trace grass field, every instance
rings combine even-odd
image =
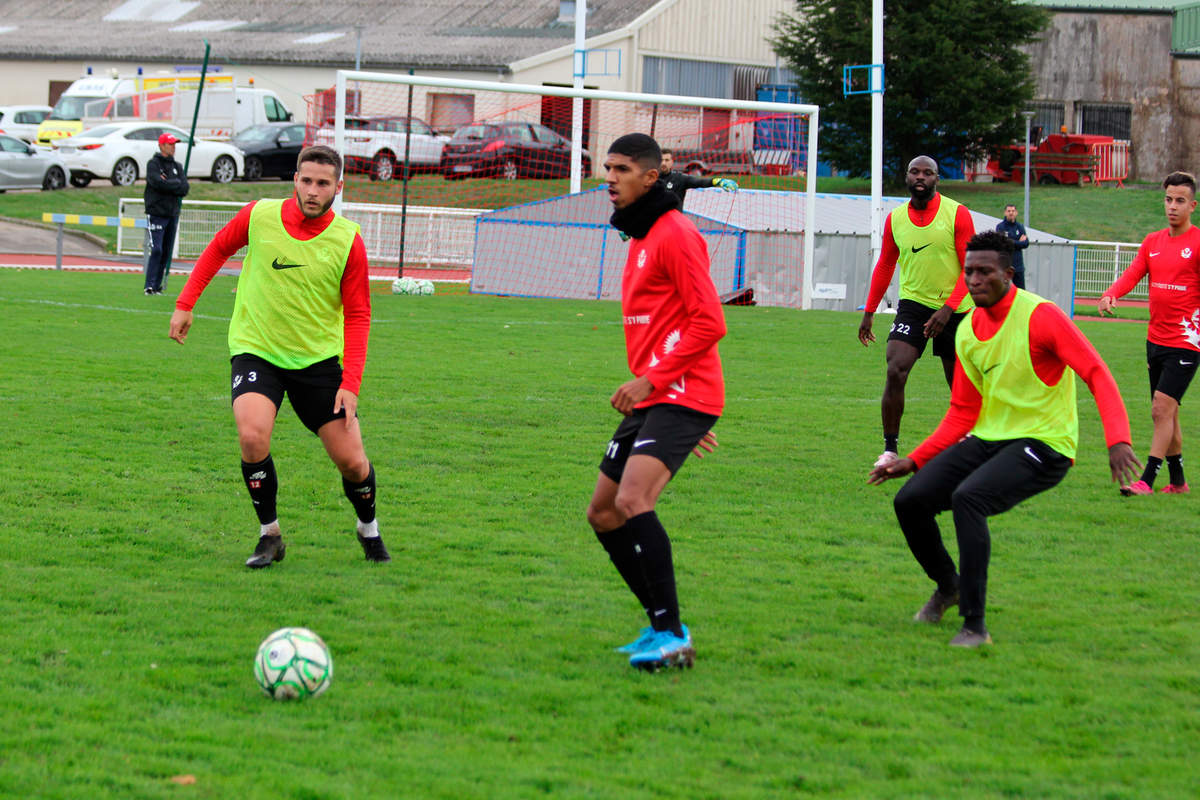
[[[363,562],[339,480],[315,441],[285,407],[274,441],[288,559],[262,572],[244,569],[258,529],[241,481],[228,399],[225,334],[234,281],[218,276],[202,300],[186,347],[165,338],[172,299],[142,297],[137,276],[0,271],[0,363],[7,420],[0,471],[0,677],[0,796],[16,798],[937,798],[1181,799],[1200,786],[1200,707],[1196,497],[1121,498],[1109,480],[1102,434],[1091,398],[1082,388],[1080,459],[1061,486],[994,520],[989,619],[995,646],[970,653],[947,648],[957,619],[930,628],[909,621],[932,589],[905,548],[889,503],[899,483],[867,487],[864,475],[878,451],[883,350],[858,345],[856,314],[730,307],[723,351],[729,395],[717,454],[686,466],[658,508],[674,542],[683,611],[699,649],[696,669],[647,676],[610,650],[630,638],[643,621],[583,519],[601,452],[617,420],[605,401],[626,374],[617,305],[472,296],[378,297],[361,407],[368,450],[379,472],[379,519],[394,560],[383,567]],[[328,641],[337,667],[330,692],[305,704],[278,704],[260,695],[250,672],[257,643],[283,625],[308,625]],[[1149,432],[1141,324],[1079,323],[1112,366],[1132,412],[1136,452],[1144,458]],[[921,362],[911,378],[902,445],[912,446],[938,422],[947,400],[939,369]],[[1189,401],[1184,429],[1199,430]]]
[[[1148,232],[1164,227],[1161,194],[1155,186],[1130,184],[1127,189],[1062,186],[1032,186],[1030,213],[1033,227],[1069,238],[1084,240],[1140,242]],[[447,181],[439,176],[417,175],[409,184],[409,202],[414,205],[490,208],[504,207],[567,193],[570,185],[567,180],[499,180]],[[97,181],[84,190],[73,189],[63,192],[10,192],[0,196],[0,217],[40,220],[44,211],[115,216],[121,197],[141,197],[144,186],[116,187]],[[992,184],[946,181],[940,187],[949,196],[978,211],[1001,217],[1007,202],[1024,208],[1023,187],[1017,184]],[[222,185],[198,180],[192,182],[188,199],[248,202],[265,197],[285,196],[291,189],[287,182],[271,181]],[[401,204],[403,182],[377,183],[359,175],[349,175],[346,182],[346,200]],[[830,193],[870,194],[869,181],[843,178],[819,178],[818,191]],[[736,176],[745,188],[804,190],[801,179]],[[115,249],[116,229],[93,227],[86,230],[105,238],[111,250]],[[905,195],[903,187],[886,187],[888,195]],[[600,184],[596,179],[584,182],[586,189]]]

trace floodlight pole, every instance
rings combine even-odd
[[[570,153],[570,193],[578,193],[581,189],[581,168],[583,121],[583,99],[577,96],[572,99],[572,129]],[[586,52],[585,48],[587,4],[586,0],[577,0],[575,10],[575,48],[573,62],[573,85],[575,89],[582,89],[584,76],[586,72]]]
[[[872,114],[871,143],[871,268],[881,254],[883,222],[882,196],[883,158],[883,61],[884,56],[883,39],[883,0],[872,0],[872,66],[869,70],[869,86],[871,90]],[[875,309],[864,309],[873,313]]]
[[[1024,215],[1022,219],[1023,223],[1027,228],[1030,224],[1030,157],[1031,135],[1031,122],[1036,113],[1032,111],[1021,112],[1025,119],[1025,143],[1024,154],[1025,158],[1024,177]]]

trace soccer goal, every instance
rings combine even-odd
[[[671,151],[675,168],[697,185],[687,191],[683,209],[707,241],[717,290],[732,301],[805,308],[811,305],[813,240],[807,220],[814,220],[818,108],[801,104],[643,94],[356,71],[338,71],[335,90],[310,97],[308,140],[331,144],[347,161],[344,213],[353,220],[355,205],[394,206],[400,213],[387,215],[389,229],[371,233],[389,243],[372,265],[392,260],[400,274],[412,259],[407,217],[413,213],[426,220],[432,208],[471,213],[469,283],[472,292],[535,297],[619,299],[620,279],[628,247],[608,221],[612,211],[603,182],[603,163],[610,143],[627,132],[646,132]],[[574,124],[573,107],[580,108],[581,124]],[[430,265],[427,251],[419,263]]]

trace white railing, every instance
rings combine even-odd
[[[474,253],[476,217],[487,210],[429,206],[409,206],[405,226],[405,264],[411,266],[471,268]],[[1075,241],[1075,295],[1097,298],[1130,264],[1139,247],[1137,243],[1090,241]],[[399,260],[401,207],[397,205],[358,203],[344,203],[343,210],[346,216],[360,225],[369,260],[374,264],[396,264]],[[184,200],[175,254],[176,258],[192,259],[197,258],[219,229],[229,222],[244,203],[238,202]],[[143,255],[144,233],[142,229],[118,228],[117,253],[125,255]],[[119,216],[144,217],[142,198],[120,198]],[[1126,297],[1136,300],[1148,300],[1148,283],[1143,279]],[[235,257],[244,258],[244,249]]]
[[[470,267],[473,258],[475,237],[475,217],[487,210],[423,206],[409,206],[405,223],[405,264],[431,267]],[[345,203],[342,208],[345,216],[360,225],[369,260],[373,263],[398,263],[400,246],[401,206],[363,203]],[[246,203],[223,201],[194,201],[184,200],[174,258],[195,259],[218,232]],[[118,228],[117,253],[125,255],[143,256],[145,239],[143,230]],[[120,198],[119,215],[144,217],[144,201],[140,198]],[[235,258],[244,258],[244,248]]]
[[[1139,247],[1136,243],[1092,241],[1072,241],[1075,248],[1075,296],[1099,297],[1131,263]],[[1148,281],[1143,278],[1126,297],[1135,300],[1148,300]]]

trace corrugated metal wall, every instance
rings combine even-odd
[[[684,57],[770,66],[775,63],[775,55],[767,41],[773,34],[773,24],[780,13],[795,11],[795,3],[790,0],[687,0],[675,4],[640,31],[639,48],[646,53],[670,53]]]

